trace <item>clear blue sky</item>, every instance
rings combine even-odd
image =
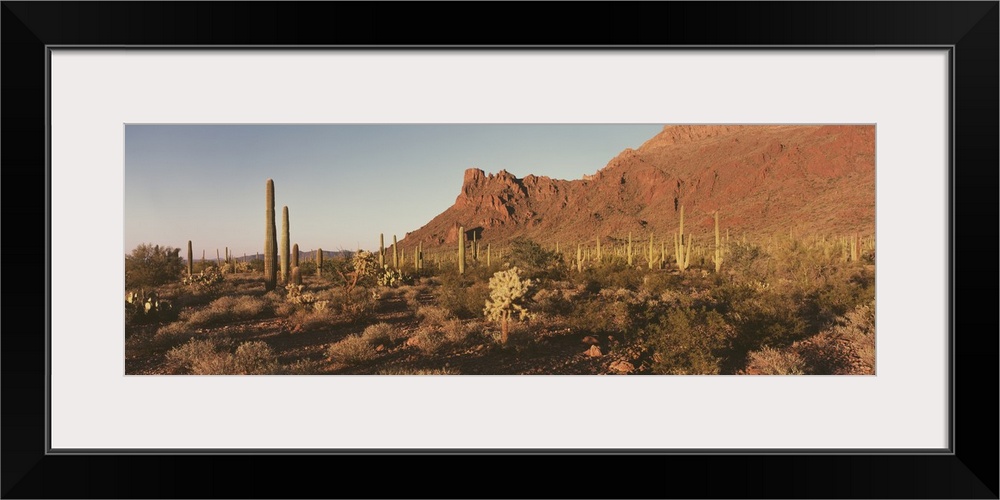
[[[570,180],[594,173],[625,148],[636,148],[663,128],[661,124],[647,125],[129,125],[125,126],[124,205],[126,254],[143,242],[184,249],[191,239],[197,259],[204,248],[211,257],[228,246],[236,256],[255,254],[263,249],[266,179],[274,179],[276,215],[279,233],[282,206],[289,206],[291,243],[299,243],[300,250],[377,249],[379,233],[384,233],[387,246],[395,233],[400,240],[407,232],[416,230],[453,204],[460,191],[465,169],[477,167],[491,174],[504,169],[520,178],[532,174]]]

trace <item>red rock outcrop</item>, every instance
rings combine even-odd
[[[668,238],[677,228],[679,206],[685,205],[685,231],[707,235],[713,225],[712,213],[719,209],[722,226],[737,235],[782,233],[843,235],[857,233],[873,235],[875,216],[875,126],[684,125],[668,126],[637,149],[626,149],[593,174],[578,180],[560,180],[531,174],[519,179],[505,170],[491,175],[473,167],[465,171],[462,187],[454,205],[403,239],[408,243],[422,241],[427,249],[456,242],[459,225],[485,241],[504,242],[520,235],[542,242],[583,242],[601,239],[644,238],[652,231],[659,238]]]

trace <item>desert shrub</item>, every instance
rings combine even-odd
[[[264,299],[245,295],[232,297],[228,296],[217,299],[203,309],[185,311],[181,316],[189,327],[196,328],[252,319],[261,317],[269,313],[268,302]]]
[[[399,367],[394,367],[378,371],[377,374],[382,375],[456,375],[460,374],[460,370],[450,367],[446,367],[433,369],[421,368]]]
[[[287,322],[291,325],[291,329],[293,333],[321,330],[331,328],[337,321],[336,316],[328,309],[298,309],[287,316]]]
[[[765,279],[768,275],[769,263],[770,257],[764,248],[758,245],[750,243],[734,242],[727,247],[727,252],[725,259],[724,268],[731,270],[738,276],[744,279]]]
[[[454,317],[448,309],[436,306],[420,306],[417,310],[416,314],[423,324],[429,326],[441,326],[448,320]]]
[[[731,339],[724,369],[728,373],[732,373],[746,366],[748,353],[762,349],[766,346],[779,349],[784,348],[816,331],[808,320],[808,306],[800,289],[794,287],[785,289],[771,283],[750,281],[717,287],[712,292],[712,297],[719,312],[725,316],[727,322],[736,328],[736,336]]]
[[[456,319],[448,320],[442,325],[441,333],[442,332],[445,342],[453,346],[458,346],[465,345],[470,339],[471,329],[466,324],[461,321]]]
[[[273,351],[265,342],[260,341],[244,342],[238,346],[233,357],[233,362],[236,374],[257,375],[276,373],[279,366]]]
[[[505,260],[512,267],[516,267],[522,270],[526,278],[535,280],[546,279],[563,279],[566,274],[566,267],[563,263],[560,255],[554,251],[547,250],[537,243],[529,239],[521,237],[511,241],[509,254],[505,255]]]
[[[188,340],[192,337],[193,333],[192,329],[184,321],[176,321],[160,327],[155,333],[152,339],[153,345],[162,346],[173,346],[183,341]]]
[[[680,275],[664,272],[652,272],[643,276],[639,290],[654,296],[659,296],[680,289],[681,285],[681,279]]]
[[[545,314],[557,316],[570,314],[573,310],[573,304],[569,299],[569,295],[565,290],[551,289],[542,289],[535,293],[532,299],[535,305],[537,311]]]
[[[215,374],[220,375],[237,373],[233,357],[227,353],[221,353],[217,351],[218,346],[214,340],[193,339],[186,343],[170,350],[166,354],[167,362],[173,365],[183,373],[199,375]]]
[[[141,244],[125,257],[125,289],[132,289],[143,287],[151,287],[164,284],[179,279],[185,267],[183,259],[179,257],[179,250],[168,246],[164,247],[148,244]]]
[[[413,336],[411,341],[419,350],[425,354],[430,354],[442,351],[455,345],[465,343],[469,337],[469,330],[464,327],[459,320],[448,320],[443,328],[439,329],[435,328],[423,327],[419,328]]]
[[[186,343],[170,350],[166,354],[167,361],[182,372],[198,375],[257,375],[274,373],[278,370],[279,366],[271,349],[266,343],[259,341],[241,343],[237,348],[235,354],[230,353],[224,350],[225,345],[212,340],[193,339]]]
[[[368,361],[375,358],[376,354],[373,346],[359,335],[351,335],[340,341],[331,345],[327,350],[328,357],[333,361],[340,362],[346,364],[353,364]]]
[[[803,359],[795,349],[784,349],[780,350],[769,347],[764,347],[763,349],[749,353],[747,366],[745,370],[746,374],[775,375],[800,375],[804,374],[805,363]]]
[[[420,296],[428,291],[427,286],[418,286],[411,285],[405,286],[401,289],[402,298],[406,301],[408,307],[415,311],[419,310],[421,306],[419,299]]]
[[[446,273],[441,276],[441,284],[437,294],[437,304],[453,316],[464,319],[479,317],[482,313],[483,305],[489,296],[489,285],[484,279],[477,279],[473,276],[465,275],[460,275],[456,273]]]
[[[380,322],[366,327],[360,337],[373,346],[377,346],[381,344],[386,345],[394,343],[406,337],[405,332],[399,328],[388,324],[389,323]]]
[[[583,285],[589,293],[598,293],[604,289],[612,289],[623,288],[631,290],[636,290],[642,285],[647,272],[637,268],[631,268],[620,262],[612,262],[586,269],[583,274],[575,273],[577,282]]]
[[[718,312],[710,310],[683,307],[671,309],[668,314],[645,328],[644,336],[653,348],[653,373],[666,374],[718,374],[723,369],[721,362],[729,339],[733,334],[732,329]]]
[[[804,294],[805,313],[816,330],[826,326],[858,307],[874,300],[874,272],[863,269],[858,269],[849,274],[844,270],[827,277],[821,281],[813,284]]]
[[[281,374],[294,375],[311,375],[320,373],[323,367],[322,363],[318,361],[305,359],[300,359],[286,365],[281,365],[279,372]]]
[[[868,304],[860,305],[838,320],[829,328],[795,345],[797,350],[805,362],[807,374],[875,374],[875,316],[874,301]]]
[[[311,260],[304,260],[300,259],[299,266],[301,274],[303,277],[316,275],[316,265],[315,261]]]

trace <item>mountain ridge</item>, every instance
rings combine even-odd
[[[875,127],[871,125],[668,125],[636,149],[626,148],[593,173],[571,181],[530,174],[520,178],[505,170],[489,174],[478,168],[465,169],[462,186],[454,204],[417,230],[407,233],[399,244],[411,246],[420,241],[426,249],[457,243],[459,226],[485,242],[503,242],[522,236],[545,242],[585,243],[596,238],[622,240],[631,232],[636,240],[652,231],[661,240],[677,231],[680,206],[685,206],[685,230],[696,235],[712,231],[716,209],[720,212],[720,225],[739,234],[874,234],[875,208]]]

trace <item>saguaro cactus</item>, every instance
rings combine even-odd
[[[385,254],[384,241],[384,237],[383,233],[380,233],[379,254],[379,266],[384,268],[385,262]]]
[[[277,250],[275,216],[274,205],[274,187],[273,180],[268,179],[266,185],[265,229],[264,256],[264,269],[265,291],[271,291],[276,288],[277,280]]]
[[[458,265],[460,274],[464,274],[465,270],[465,235],[464,226],[461,226],[459,230],[458,247]]]
[[[712,260],[715,265],[715,272],[719,274],[723,260],[719,224],[719,213],[717,210],[715,213],[715,254]]]
[[[399,269],[400,265],[399,259],[399,255],[396,235],[393,235],[393,265],[394,269]]]
[[[322,276],[323,253],[322,249],[320,247],[316,252],[316,257],[317,276]]]
[[[300,268],[297,266],[293,266],[291,270],[291,283],[295,285],[302,285],[302,280]]]
[[[632,240],[632,233],[629,231],[627,250],[626,249],[627,264],[631,267],[633,263]]]
[[[577,267],[577,271],[582,273],[583,263],[582,254],[582,250],[580,244],[578,244],[577,247],[577,256],[576,261]]]
[[[648,270],[653,270],[655,265],[654,244],[654,235],[650,232],[650,237],[647,257],[648,265]]]
[[[291,261],[291,265],[292,269],[299,267],[299,257],[300,259],[299,251],[299,247],[297,243],[292,245]]]
[[[288,207],[283,205],[282,216],[281,256],[281,281],[286,284],[288,283],[290,267],[290,250],[289,227],[289,222]]]
[[[192,241],[189,240],[187,247],[187,268],[188,274],[190,277],[193,273],[193,252]]]
[[[684,207],[683,204],[680,208],[679,231],[674,235],[675,251],[675,256],[679,270],[683,271],[687,269],[690,263],[691,250],[693,245],[690,237],[686,238],[683,232],[684,226]]]

